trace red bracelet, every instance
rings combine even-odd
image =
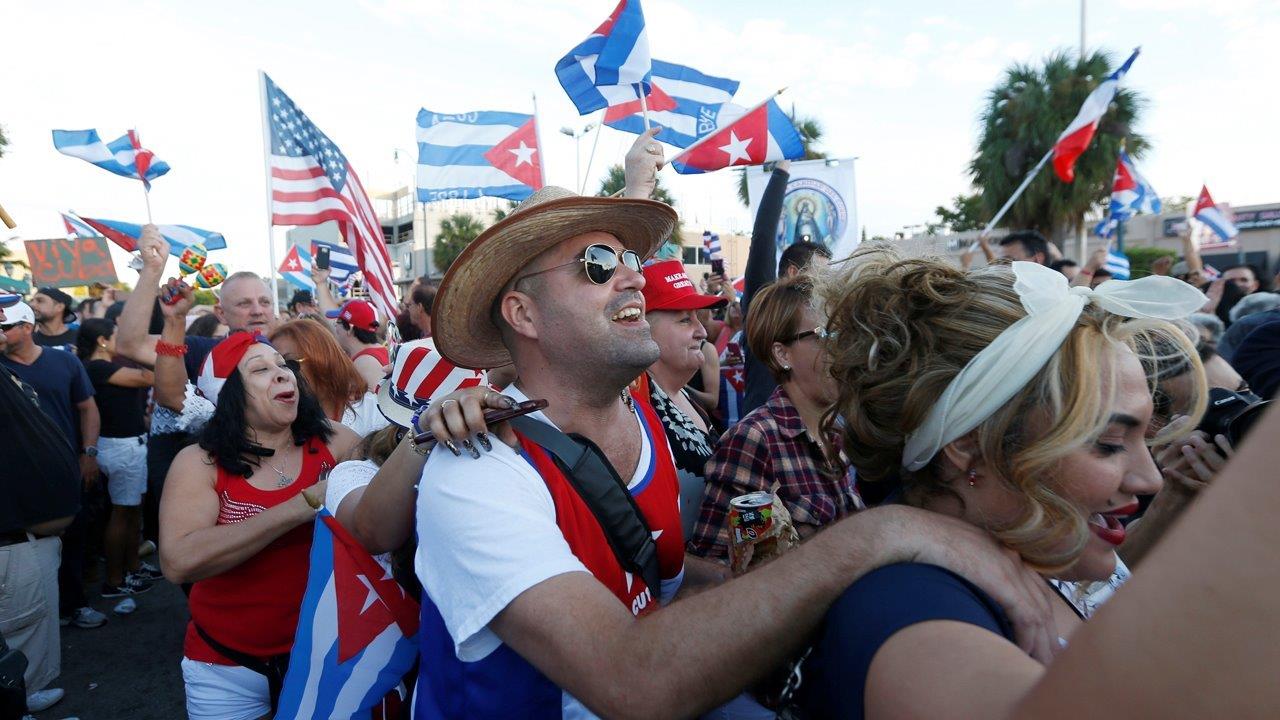
[[[166,342],[162,340],[157,340],[155,350],[158,356],[182,357],[188,352],[188,346],[185,344],[174,344]]]

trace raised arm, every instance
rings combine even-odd
[[[657,183],[657,172],[664,166],[665,162],[662,145],[653,138],[662,128],[655,126],[640,134],[624,158],[624,172],[625,186],[622,196],[631,199],[651,199]]]
[[[777,245],[776,241],[778,222],[781,215],[785,189],[789,179],[790,161],[782,160],[774,166],[765,189],[754,221],[747,263],[744,272],[744,290],[741,303],[744,318],[754,293],[777,278]]]
[[[315,297],[322,314],[330,311],[337,310],[340,306],[333,294],[329,281],[331,270],[318,268],[313,261],[311,275],[316,287]],[[326,323],[332,327],[336,321],[325,316]]]
[[[153,309],[169,252],[168,244],[154,225],[145,225],[139,239],[138,248],[143,264],[137,284],[126,302],[118,321],[117,334],[117,353],[147,366],[154,366],[156,361],[155,348],[156,336],[149,335],[148,330]]]
[[[1184,259],[1188,266],[1188,273],[1198,271],[1203,273],[1203,262],[1199,252],[1199,248],[1193,239],[1190,223],[1188,221],[1180,231],[1179,235],[1183,245]]]
[[[183,411],[186,398],[186,385],[188,376],[182,355],[172,351],[162,354],[155,354],[156,343],[151,343],[152,351],[155,356],[153,363],[155,368],[153,398],[156,404],[178,413]],[[171,305],[162,303],[161,308],[164,319],[160,340],[172,348],[184,347],[187,314],[194,301],[194,290],[184,284],[174,281],[173,286],[180,295],[177,301]]]

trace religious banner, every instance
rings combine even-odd
[[[106,239],[101,237],[70,240],[65,238],[24,241],[35,286],[61,287],[89,285],[97,282],[114,285],[118,280]]]
[[[855,177],[853,159],[792,162],[790,178],[786,187],[776,237],[776,253],[779,258],[784,249],[795,242],[807,240],[825,245],[832,251],[833,258],[840,259],[852,253],[859,241],[855,194]],[[769,178],[761,166],[746,169],[751,212],[754,218]]]

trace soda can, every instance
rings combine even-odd
[[[733,498],[730,502],[729,521],[735,545],[750,544],[758,542],[767,537],[773,525],[773,493],[766,491],[759,491]]]

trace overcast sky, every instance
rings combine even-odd
[[[152,186],[156,222],[189,224],[225,233],[231,249],[218,254],[236,269],[267,270],[263,155],[256,70],[265,69],[347,156],[372,191],[407,184],[413,173],[415,115],[420,106],[445,113],[487,109],[529,112],[536,91],[548,182],[574,185],[574,141],[556,132],[563,125],[585,125],[554,78],[553,64],[610,13],[614,0],[520,0],[304,2],[7,2],[2,23],[5,61],[0,65],[0,119],[12,142],[0,166],[0,201],[18,221],[22,238],[63,235],[58,212],[69,208],[92,217],[145,221],[140,185],[54,151],[49,130],[95,128],[108,140],[135,126],[147,146],[174,168]],[[1009,0],[983,3],[718,0],[693,1],[643,0],[653,56],[742,81],[737,101],[749,106],[780,86],[791,87],[779,102],[820,119],[827,133],[821,147],[836,157],[857,157],[858,215],[870,234],[885,234],[931,219],[933,208],[969,188],[964,166],[972,155],[983,94],[1011,61],[1030,61],[1080,42],[1077,0]],[[1086,42],[1121,57],[1137,44],[1144,49],[1125,82],[1150,100],[1139,126],[1155,146],[1139,168],[1162,195],[1192,195],[1206,180],[1218,201],[1243,205],[1280,200],[1277,71],[1280,66],[1280,4],[1272,0],[1089,0]],[[735,198],[731,172],[683,178],[663,171],[687,223],[722,231],[747,228],[751,219]],[[593,191],[606,165],[618,161],[635,136],[604,129],[587,188]],[[585,167],[592,137],[581,140]]]

